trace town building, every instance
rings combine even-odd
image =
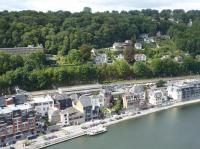
[[[135,95],[138,99],[142,100],[145,100],[145,86],[144,85],[136,84],[132,86],[129,90],[130,93],[134,94],[134,97]]]
[[[69,107],[72,107],[72,101],[69,95],[62,93],[63,94],[56,93],[51,95],[50,95],[54,102],[54,107],[58,108],[59,110],[63,110]]]
[[[100,95],[92,95],[91,97],[91,101],[93,106],[104,107],[105,103],[105,99],[103,95],[99,94]]]
[[[152,89],[154,90],[150,90],[148,93],[149,97],[148,99],[150,104],[154,106],[161,106],[164,101],[165,99],[166,101],[166,96],[164,96],[164,94],[161,89]]]
[[[60,114],[60,118],[62,126],[77,125],[83,123],[85,121],[84,117],[84,113],[83,113],[72,107],[68,107],[70,108],[66,108],[65,110],[61,110]]]
[[[14,143],[17,140],[22,138],[26,138],[27,136],[32,135],[37,133],[37,128],[36,124],[37,122],[36,117],[36,113],[30,104],[26,103],[27,104],[14,105],[10,105],[6,107],[1,107],[0,110],[0,146],[4,146],[5,145]]]
[[[135,54],[134,58],[136,62],[137,61],[146,61],[147,59],[146,55],[144,54]]]
[[[54,102],[51,96],[49,95],[47,95],[43,97],[36,97],[32,98],[31,104],[37,112],[41,114],[43,116],[47,116],[48,114],[49,109],[53,107],[54,107]]]
[[[51,125],[55,125],[60,123],[61,121],[61,117],[60,110],[58,108],[54,107],[53,107],[49,109],[48,114],[48,120]]]
[[[169,86],[168,86],[167,90],[168,92],[168,96],[172,98],[177,101],[182,101],[198,98],[200,97],[200,81],[198,80],[186,80],[188,81],[178,82],[176,83]]]
[[[128,111],[134,112],[139,110],[139,105],[140,99],[136,96],[133,94],[129,92],[125,93],[123,96],[122,94],[123,104],[123,108],[127,110]]]
[[[78,110],[84,114],[84,119],[85,121],[89,121],[93,119],[95,119],[99,117],[99,107],[93,103],[92,102],[90,97],[85,95],[81,95],[78,100],[74,101],[73,102],[73,107]]]

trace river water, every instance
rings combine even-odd
[[[97,136],[92,137],[86,136],[82,137],[69,141],[46,148],[49,149],[200,149],[200,104],[196,105],[193,105],[176,108],[170,109],[166,111],[155,113],[138,118],[123,122],[115,125],[108,128],[108,132]]]

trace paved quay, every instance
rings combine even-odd
[[[31,145],[25,147],[23,144],[24,144],[25,140],[21,141],[19,141],[13,146],[17,149],[40,149],[59,143],[79,137],[86,135],[87,131],[87,129],[83,129],[81,128],[84,124],[80,125],[67,127],[62,128],[61,130],[56,132],[50,133],[46,135],[42,136],[40,136],[32,141]],[[146,110],[140,111],[137,113],[129,113],[120,115],[116,115],[109,118],[107,118],[103,120],[97,120],[89,123],[93,124],[95,123],[104,122],[104,124],[99,124],[106,127],[125,121],[126,121],[130,119],[136,118],[153,113],[165,110],[172,108],[179,107],[192,104],[200,103],[200,99],[196,99],[194,100],[193,100],[181,102],[174,103],[174,104],[161,107],[148,109]],[[45,140],[45,138],[50,137],[51,137],[54,136],[54,138],[49,140]],[[4,147],[1,149],[9,149],[9,147]],[[120,116],[120,120],[119,118]]]

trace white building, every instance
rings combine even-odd
[[[54,107],[53,107],[49,109],[48,113],[48,117],[50,124],[55,125],[59,123],[60,123],[60,112],[58,108]]]
[[[124,60],[124,55],[123,54],[119,54],[116,59],[119,60]]]
[[[134,47],[135,45],[135,49],[140,50],[142,49],[142,44],[137,42],[138,43],[135,43]]]
[[[177,56],[174,58],[176,62],[180,62],[179,63],[183,62],[183,57],[179,55],[180,56]]]
[[[116,51],[124,49],[123,48],[123,43],[117,42],[116,41],[113,45],[113,51]]]
[[[31,104],[33,105],[35,110],[43,116],[47,115],[49,110],[49,109],[54,107],[54,102],[52,98],[50,97],[52,96],[46,95],[48,96],[40,97],[36,97],[32,98],[32,100]]]
[[[123,108],[127,110],[128,111],[134,112],[139,110],[139,105],[140,99],[136,96],[133,94],[129,92],[126,93],[122,95],[123,103]]]
[[[155,106],[161,106],[163,102],[165,99],[164,92],[163,94],[162,90],[158,89],[160,90],[150,90],[149,93],[149,103]]]
[[[198,80],[185,80],[187,81],[178,82],[169,86],[168,86],[167,90],[168,92],[168,96],[172,98],[177,101],[181,101],[193,99],[198,98],[200,97],[200,81]]]
[[[108,56],[104,53],[105,54],[101,54],[95,57],[95,63],[97,64],[101,64],[109,62],[108,61]]]
[[[134,57],[135,61],[146,61],[147,58],[145,54],[136,54]]]
[[[144,100],[145,98],[145,92],[144,85],[136,84],[134,85],[132,85],[134,86],[130,88],[129,91],[131,93],[138,97],[140,99]]]
[[[92,56],[96,56],[97,54],[97,50],[93,48],[91,51],[91,54]]]
[[[70,107],[66,109],[61,111],[60,114],[60,118],[62,126],[76,125],[80,124],[84,122],[84,113],[83,113],[72,107]]]
[[[95,107],[95,106],[100,107],[104,107],[105,103],[104,98],[104,96],[100,94],[101,95],[94,95],[89,98],[91,98],[92,106]]]

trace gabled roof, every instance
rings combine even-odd
[[[79,100],[83,106],[83,107],[87,107],[92,106],[91,99],[91,98],[85,95],[83,95],[79,97]]]

